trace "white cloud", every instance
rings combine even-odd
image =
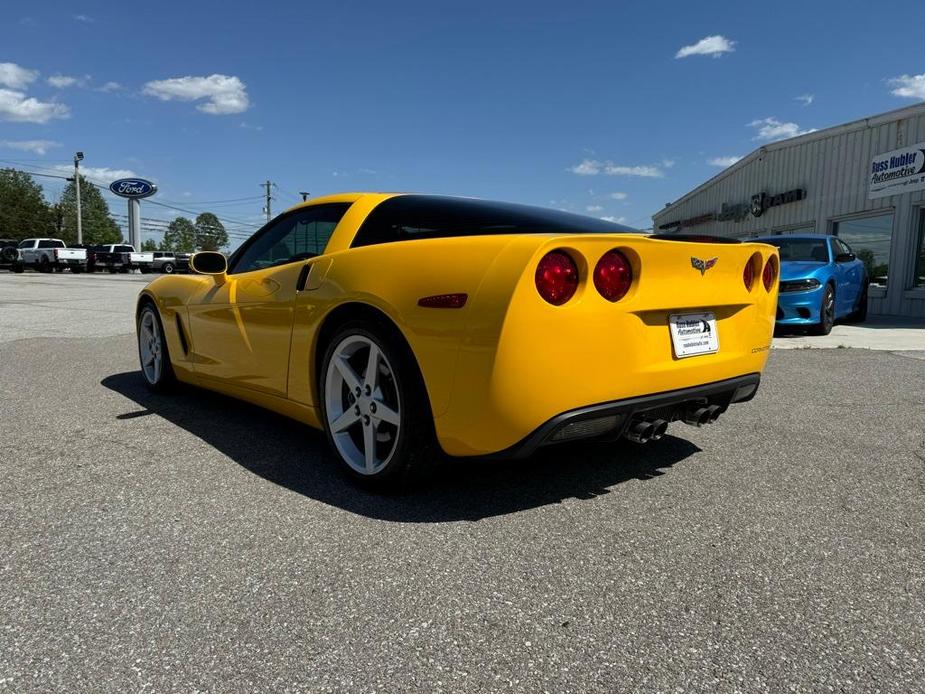
[[[69,75],[53,75],[46,80],[50,85],[56,89],[64,89],[67,87],[74,87],[72,86],[85,87],[90,78],[90,75],[85,75],[82,77],[72,77]]]
[[[724,168],[731,166],[743,158],[740,156],[721,156],[712,158],[707,162],[709,165]]]
[[[580,175],[598,175],[601,171],[601,163],[594,160],[585,159],[581,163],[570,168],[569,170],[573,173]]]
[[[675,160],[667,159],[663,159],[661,163],[664,168],[671,168],[675,166],[676,162]]]
[[[694,44],[685,46],[678,50],[675,57],[677,59],[688,57],[694,55],[708,55],[718,58],[724,53],[733,52],[735,49],[736,42],[728,39],[721,35],[712,35],[704,38]]]
[[[603,210],[604,209],[602,206],[598,205],[590,205],[586,207],[586,211],[591,212],[599,212]]]
[[[248,129],[258,131],[263,131],[263,125],[253,125],[246,122],[240,122],[239,127],[243,129]]]
[[[613,192],[607,197],[617,200],[625,200],[628,196],[628,194],[624,192]]]
[[[0,148],[12,149],[31,152],[41,155],[45,155],[49,149],[61,146],[60,143],[49,140],[25,140],[23,141],[0,141]]]
[[[608,216],[602,216],[601,219],[606,221],[620,224],[624,224],[626,222],[626,218],[621,216],[622,217]]]
[[[206,100],[196,106],[199,111],[213,115],[224,115],[245,112],[250,105],[245,85],[238,77],[214,74],[207,77],[188,76],[148,82],[144,85],[143,93],[165,101],[173,100],[188,101]]]
[[[748,124],[749,126],[758,129],[758,134],[752,139],[765,141],[786,139],[816,131],[814,129],[802,130],[798,124],[791,122],[782,122],[772,116],[767,118],[756,120]]]
[[[118,169],[114,169],[107,167],[98,167],[86,166],[80,165],[80,171],[83,176],[94,182],[103,183],[108,184],[115,180],[122,178],[131,178],[136,177],[136,173],[132,170]],[[73,169],[72,165],[60,164],[51,168],[69,176],[73,176]]]
[[[902,75],[888,80],[889,84],[894,87],[891,92],[894,96],[917,99],[925,99],[925,73],[917,75]]]
[[[107,93],[120,90],[123,88],[121,84],[117,82],[113,81],[109,81],[96,88],[96,91],[103,92]]]
[[[33,97],[28,97],[22,92],[0,88],[0,120],[20,122],[45,123],[52,119],[69,117],[70,112],[67,106],[54,102],[42,102]]]
[[[812,104],[815,98],[814,94],[808,93],[795,97],[794,101],[795,100],[800,101],[804,106],[808,106]]]
[[[567,170],[578,175],[596,175],[601,174],[615,176],[628,176],[662,178],[664,174],[658,167],[649,165],[628,166],[615,164],[610,161],[601,161],[586,159]]]
[[[40,73],[36,70],[32,70],[24,68],[14,63],[0,63],[0,86],[4,86],[13,89],[21,89],[37,79]]]
[[[73,15],[73,20],[83,23],[93,23],[95,20],[91,17],[87,15],[82,14]]]

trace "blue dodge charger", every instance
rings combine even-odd
[[[779,247],[781,263],[777,326],[806,326],[817,334],[828,334],[836,320],[843,319],[858,322],[866,319],[869,278],[864,264],[844,241],[834,236],[822,235],[782,235],[755,239]]]

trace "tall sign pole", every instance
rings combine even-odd
[[[140,251],[142,242],[141,235],[140,212],[140,202],[136,197],[127,199],[128,212],[127,216],[128,222],[129,244]]]
[[[154,195],[157,191],[157,186],[151,182],[144,179],[134,178],[116,180],[110,184],[110,191],[116,195],[127,199],[128,241],[137,251],[141,251],[140,199]]]
[[[84,157],[83,152],[77,151],[74,157],[74,176],[76,196],[77,232],[77,245],[83,244],[82,231],[81,194],[80,188],[79,167],[79,163]]]

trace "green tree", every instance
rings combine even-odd
[[[144,252],[149,252],[159,250],[158,245],[153,239],[147,239],[143,241],[140,250]]]
[[[198,215],[195,222],[196,234],[196,245],[199,250],[207,250],[216,251],[228,245],[229,241],[227,232],[223,225],[213,213],[209,212],[205,212]]]
[[[1,169],[0,174],[0,237],[4,238],[21,239],[36,236],[49,236],[55,233],[54,216],[51,208],[44,199],[41,186],[35,183],[29,174],[9,169]]]
[[[192,221],[184,217],[176,217],[168,226],[161,245],[164,250],[169,250],[177,252],[191,252],[195,250],[196,242],[196,229]]]
[[[81,201],[81,211],[83,242],[87,244],[108,244],[122,242],[122,233],[118,225],[110,216],[108,205],[97,187],[92,185],[82,175],[80,179]],[[76,218],[76,190],[73,182],[69,182],[63,192],[58,206],[61,227],[60,236],[69,245],[77,242]]]

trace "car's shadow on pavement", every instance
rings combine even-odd
[[[130,419],[153,414],[181,427],[256,475],[318,501],[368,517],[399,522],[441,522],[482,519],[559,502],[569,498],[589,499],[609,492],[609,488],[629,480],[651,480],[701,449],[688,441],[671,436],[643,446],[623,441],[609,444],[562,444],[543,449],[528,459],[518,461],[455,459],[443,462],[428,480],[404,492],[390,495],[371,493],[356,486],[340,471],[321,432],[274,413],[208,391],[184,386],[175,394],[162,395],[149,392],[138,372],[127,372],[104,377],[102,385],[130,399],[145,410],[120,413],[118,419]]]

